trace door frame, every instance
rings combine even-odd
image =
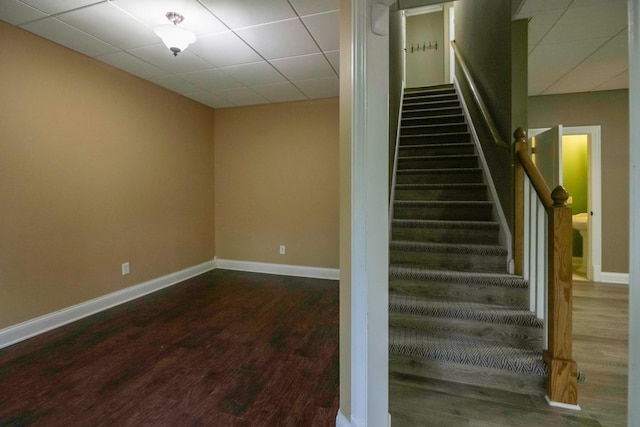
[[[585,134],[589,135],[588,142],[588,161],[589,165],[588,180],[588,210],[591,214],[589,224],[589,238],[588,249],[590,256],[590,263],[588,266],[587,279],[593,281],[601,281],[602,279],[602,204],[601,200],[602,196],[601,171],[601,125],[587,125],[585,126],[562,126],[562,135],[580,135]],[[529,137],[532,137],[551,128],[535,128],[529,130]]]

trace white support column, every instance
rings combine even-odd
[[[629,0],[629,78],[630,86],[629,91],[630,109],[629,113],[630,131],[630,219],[640,219],[640,0]],[[630,231],[629,294],[630,298],[629,311],[629,350],[628,393],[628,426],[635,426],[640,425],[640,370],[640,226],[637,221],[631,220],[630,225]]]
[[[388,34],[384,30],[388,23],[388,14],[381,13],[380,2],[365,0],[352,0],[353,12],[353,58],[352,195],[352,272],[351,313],[352,331],[351,368],[351,416],[350,423],[352,427],[382,427],[388,424],[388,188]],[[378,34],[373,33],[373,23]],[[373,20],[374,3],[376,16]]]

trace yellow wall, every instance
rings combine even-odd
[[[264,105],[217,110],[215,136],[216,241],[217,257],[221,259],[262,262],[326,268],[338,268],[338,186],[339,161],[338,130],[338,98]],[[279,254],[279,245],[286,245],[286,255]]]
[[[0,197],[0,328],[5,327],[210,260],[214,259],[214,110],[82,55],[0,22]],[[130,261],[131,274],[121,276],[121,263]]]

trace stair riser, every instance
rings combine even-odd
[[[423,117],[434,117],[456,115],[462,115],[462,108],[458,106],[454,106],[452,107],[447,107],[436,109],[411,109],[407,110],[403,109],[402,114],[402,119],[410,118]]]
[[[410,118],[403,118],[401,122],[401,126],[418,126],[448,124],[465,124],[465,120],[463,115],[443,115],[441,116],[420,117]]]
[[[422,102],[445,101],[457,101],[458,99],[456,93],[453,91],[438,91],[436,92],[414,92],[410,94],[405,94],[403,101],[405,105],[415,102]]]
[[[506,269],[506,256],[502,255],[453,254],[449,253],[440,253],[409,251],[402,251],[390,250],[390,262],[395,263],[409,265],[421,265],[433,269],[453,270],[458,271],[478,272],[503,273]]]
[[[471,143],[464,143],[462,144],[438,145],[406,146],[399,148],[399,157],[424,156],[451,155],[471,155],[475,154],[474,147]]]
[[[400,279],[390,279],[390,290],[407,294],[439,298],[451,298],[459,301],[463,301],[492,304],[523,309],[528,309],[529,305],[529,290],[526,288],[509,288],[494,286],[470,284],[450,283],[434,281],[402,280]]]
[[[429,241],[439,243],[457,243],[480,244],[489,245],[498,244],[499,240],[499,231],[495,229],[488,230],[470,229],[425,228],[401,228],[393,226],[392,231],[392,240],[415,241]]]
[[[480,201],[487,200],[487,193],[486,189],[443,189],[421,190],[406,190],[396,189],[395,194],[395,199],[398,200],[446,201]]]
[[[413,219],[436,220],[457,220],[480,221],[489,221],[492,217],[492,209],[488,207],[460,208],[455,206],[435,207],[404,207],[394,206],[394,218],[399,219]]]
[[[414,100],[410,102],[405,102],[402,107],[403,112],[408,111],[420,109],[421,110],[435,109],[448,108],[460,108],[460,103],[456,100],[436,100],[432,101],[418,100]]]
[[[400,132],[402,136],[415,135],[424,135],[441,134],[454,132],[456,133],[463,132],[467,132],[468,128],[466,124],[446,123],[448,124],[443,124],[423,126],[418,125],[412,126],[401,126]]]
[[[477,171],[466,171],[465,173],[461,173],[453,171],[441,172],[428,172],[428,171],[417,173],[398,173],[396,179],[396,184],[442,184],[465,183],[482,183],[483,178],[481,173],[478,169]]]
[[[534,395],[544,395],[546,378],[541,376],[524,376],[505,371],[429,360],[390,354],[389,359],[390,374],[398,373],[417,377],[430,378],[503,390],[515,393]]]
[[[445,156],[423,157],[416,157],[402,158],[398,159],[398,170],[415,169],[439,169],[462,168],[476,168],[478,165],[478,158],[474,155],[472,156]]]
[[[401,135],[400,140],[400,145],[414,145],[434,143],[439,144],[471,142],[470,133],[452,133],[450,134],[438,134],[425,136],[423,135]]]

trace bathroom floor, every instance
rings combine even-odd
[[[574,256],[572,264],[573,265],[572,272],[572,279],[575,281],[588,281],[587,277],[586,272],[579,272],[578,270],[582,263],[582,259],[581,257],[575,258]]]

